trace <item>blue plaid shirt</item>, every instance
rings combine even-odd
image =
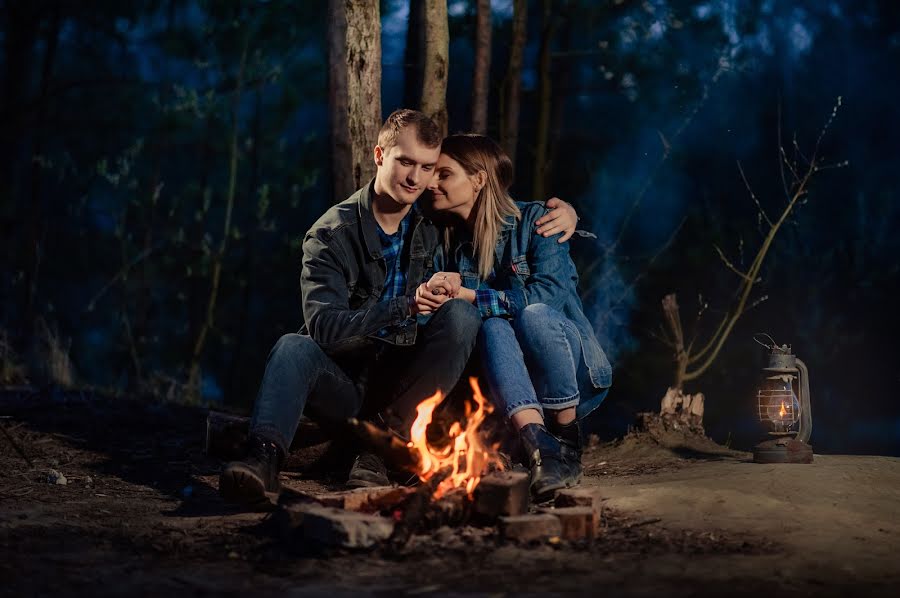
[[[480,288],[476,289],[475,305],[483,318],[499,316],[510,316],[509,308],[505,293],[483,286]],[[493,273],[489,279],[493,278]],[[484,285],[488,284],[487,280]]]
[[[378,302],[388,301],[392,298],[405,295],[406,291],[407,275],[402,262],[402,256],[405,243],[407,239],[414,209],[410,209],[401,222],[396,232],[392,234],[387,234],[377,225],[377,230],[382,248],[382,255],[385,261],[386,273],[384,288]],[[378,331],[378,336],[383,337],[389,333],[390,328],[385,328]],[[404,326],[409,322],[409,318],[399,325]]]

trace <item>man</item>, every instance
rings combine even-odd
[[[274,498],[279,490],[278,474],[302,414],[307,413],[325,426],[336,426],[359,414],[377,417],[402,436],[410,427],[418,403],[439,389],[449,392],[457,382],[472,351],[481,322],[477,309],[466,301],[431,295],[424,283],[433,273],[433,253],[440,241],[439,228],[413,206],[430,181],[440,152],[441,132],[425,114],[411,110],[397,110],[386,119],[374,150],[376,178],[343,202],[329,209],[309,230],[304,239],[301,290],[305,323],[300,333],[283,335],[270,353],[251,422],[247,458],[227,464],[220,478],[220,493],[231,502],[252,503]],[[349,476],[348,486],[389,484],[384,463],[377,456],[365,453],[357,457]],[[553,234],[555,222],[549,222],[542,233]],[[435,312],[431,316],[420,315],[419,310]]]

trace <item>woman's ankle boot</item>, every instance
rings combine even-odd
[[[524,425],[519,432],[531,472],[530,489],[535,502],[542,502],[553,498],[556,491],[566,487],[567,468],[564,462],[560,442],[543,424],[533,424]]]
[[[576,419],[569,423],[564,425],[557,422],[550,422],[548,428],[560,441],[563,459],[566,466],[566,474],[563,479],[569,487],[576,485],[580,482],[583,473],[582,458],[582,442],[580,422]]]

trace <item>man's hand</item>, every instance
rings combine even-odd
[[[449,296],[435,293],[427,287],[427,283],[422,283],[416,290],[414,298],[410,305],[410,311],[411,315],[432,313],[441,307],[443,303],[449,300]]]
[[[578,219],[575,209],[568,203],[558,198],[554,197],[546,201],[546,206],[550,211],[535,222],[537,228],[536,233],[546,237],[556,234],[563,233],[556,242],[563,243],[570,239],[576,230]]]
[[[460,274],[456,272],[436,272],[426,284],[427,289],[434,294],[447,296],[449,298],[454,298],[458,296],[462,283]]]

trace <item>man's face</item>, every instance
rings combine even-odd
[[[374,155],[377,170],[375,181],[375,192],[390,197],[400,205],[412,205],[430,183],[440,152],[440,147],[430,148],[424,145],[418,140],[414,127],[407,127],[401,131],[394,146],[385,151],[379,146],[375,146]]]

